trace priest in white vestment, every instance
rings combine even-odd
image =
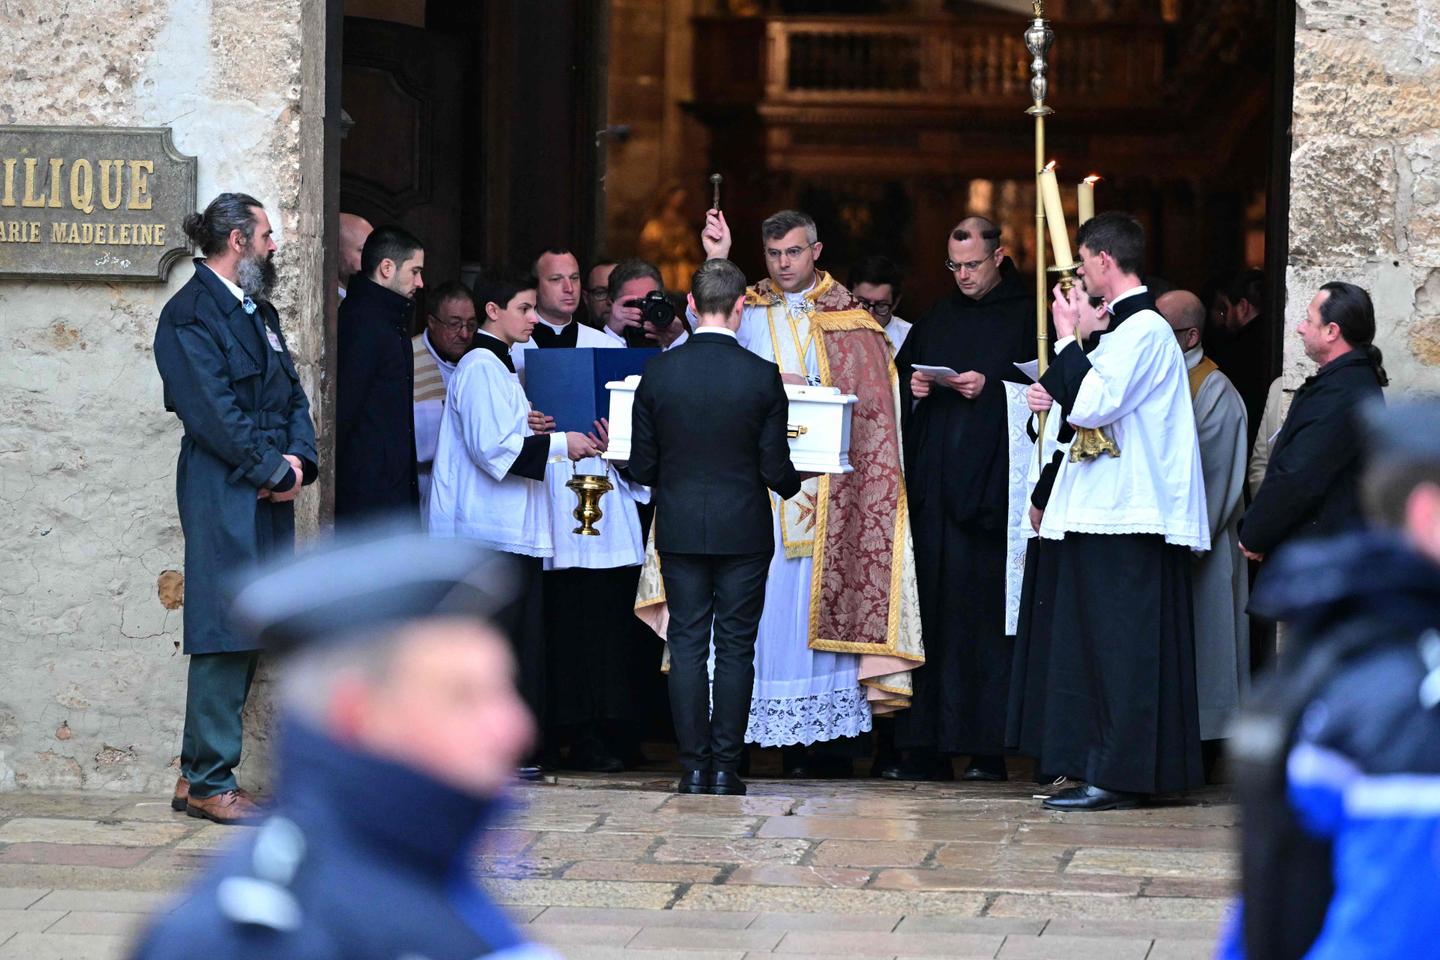
[[[1197,556],[1194,568],[1194,610],[1197,690],[1201,740],[1220,740],[1249,685],[1250,661],[1247,567],[1239,548],[1239,523],[1244,510],[1244,488],[1246,476],[1247,414],[1243,399],[1228,377],[1204,353],[1202,342],[1206,312],[1199,298],[1189,291],[1175,290],[1157,299],[1157,308],[1171,326],[1184,353],[1195,416],[1204,479],[1211,550]]]
[[[521,692],[537,719],[546,715],[546,665],[540,577],[543,559],[554,556],[553,522],[544,484],[547,464],[596,456],[603,447],[595,437],[577,432],[536,434],[534,416],[511,359],[512,346],[529,338],[536,324],[534,281],[492,276],[481,282],[476,299],[482,318],[474,349],[462,358],[450,379],[436,447],[429,510],[429,530],[432,535],[471,538],[512,556],[517,578],[516,600],[495,614],[494,621],[509,636],[516,654]],[[522,777],[539,777],[540,769],[532,763],[521,769]]]
[[[900,585],[888,642],[830,643],[812,638],[815,617],[825,618],[825,611],[813,610],[814,557],[824,544],[817,536],[817,518],[827,485],[810,479],[797,497],[785,501],[774,496],[776,548],[770,567],[756,647],[756,678],[746,735],[746,742],[785,747],[785,771],[790,776],[848,775],[852,759],[843,748],[829,753],[805,749],[815,744],[853,737],[872,728],[872,708],[893,709],[908,702],[909,672],[923,659],[918,631],[918,609],[907,517],[900,511],[895,575]],[[854,336],[870,336],[862,327],[882,330],[860,307],[847,290],[815,266],[821,250],[813,220],[801,212],[784,211],[766,220],[762,230],[769,279],[749,289],[737,336],[741,346],[778,365],[786,383],[827,383],[819,315],[844,316],[856,325]],[[702,239],[708,257],[727,258],[732,237],[721,213],[711,210]],[[889,384],[885,404],[894,407],[893,367],[880,378]],[[898,470],[898,433],[894,461]]]
[[[1041,537],[1058,542],[1054,611],[1039,770],[1084,782],[1045,800],[1046,807],[1065,810],[1103,810],[1134,806],[1150,795],[1182,791],[1204,783],[1196,697],[1191,552],[1211,549],[1203,474],[1184,358],[1172,332],[1140,280],[1145,244],[1143,228],[1129,215],[1108,211],[1083,224],[1078,235],[1081,284],[1067,294],[1057,289],[1053,310],[1057,339],[1055,363],[1027,392],[1032,410],[1048,410],[1054,404],[1077,433],[1069,456],[1061,462],[1038,529]],[[1086,293],[1108,303],[1109,327],[1100,331]]]

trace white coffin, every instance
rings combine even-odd
[[[785,388],[789,399],[788,421],[792,462],[798,471],[808,473],[850,473],[853,469],[848,460],[852,411],[858,397],[843,394],[835,387],[800,386],[787,384]],[[628,461],[631,455],[633,402],[635,391],[642,377],[633,374],[622,381],[613,381],[605,384],[610,393],[609,446],[605,458],[618,461]]]

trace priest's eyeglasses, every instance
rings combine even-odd
[[[451,331],[458,331],[464,329],[472,335],[478,330],[479,324],[478,319],[471,320],[444,318],[435,318],[435,321],[444,328]]]
[[[962,262],[956,262],[947,258],[945,262],[946,269],[953,273],[964,271],[968,273],[973,273],[986,263],[989,262],[989,258]]]
[[[890,301],[882,300],[872,301],[862,297],[857,296],[855,299],[863,308],[877,316],[889,316],[892,312],[894,308],[894,304]]]

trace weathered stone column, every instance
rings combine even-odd
[[[173,781],[183,706],[185,659],[175,653],[182,613],[163,604],[156,588],[164,570],[181,570],[183,555],[173,487],[181,425],[164,411],[150,344],[160,307],[192,273],[188,261],[172,270],[168,283],[0,282],[0,512],[0,670],[0,788],[167,789]],[[153,0],[119,5],[99,0],[16,0],[0,6],[0,35],[6,39],[7,69],[0,77],[0,123],[25,125],[170,126],[178,151],[198,157],[199,204],[225,190],[245,190],[266,203],[276,230],[281,283],[275,300],[317,414],[324,339],[323,168],[324,4],[292,0]],[[302,530],[314,531],[320,498],[312,487],[298,499]]]
[[[1285,345],[1285,378],[1291,389],[1314,370],[1294,332],[1318,286],[1332,279],[1354,282],[1370,290],[1377,310],[1378,340],[1395,391],[1440,391],[1440,105],[1440,0],[1299,0],[1297,7],[1292,178]]]

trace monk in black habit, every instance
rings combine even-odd
[[[927,661],[915,674],[913,706],[897,718],[896,745],[906,753],[903,762],[882,772],[886,778],[909,780],[953,779],[951,755],[969,756],[966,780],[1005,780],[1004,752],[1012,643],[1005,630],[1009,465],[1009,434],[1005,380],[1026,381],[1013,363],[1035,359],[1034,301],[999,242],[1000,230],[989,220],[971,216],[956,226],[948,239],[948,259],[958,290],[938,303],[913,329],[896,359],[903,400],[906,475]],[[914,369],[914,364],[949,367],[959,375],[937,378]]]

